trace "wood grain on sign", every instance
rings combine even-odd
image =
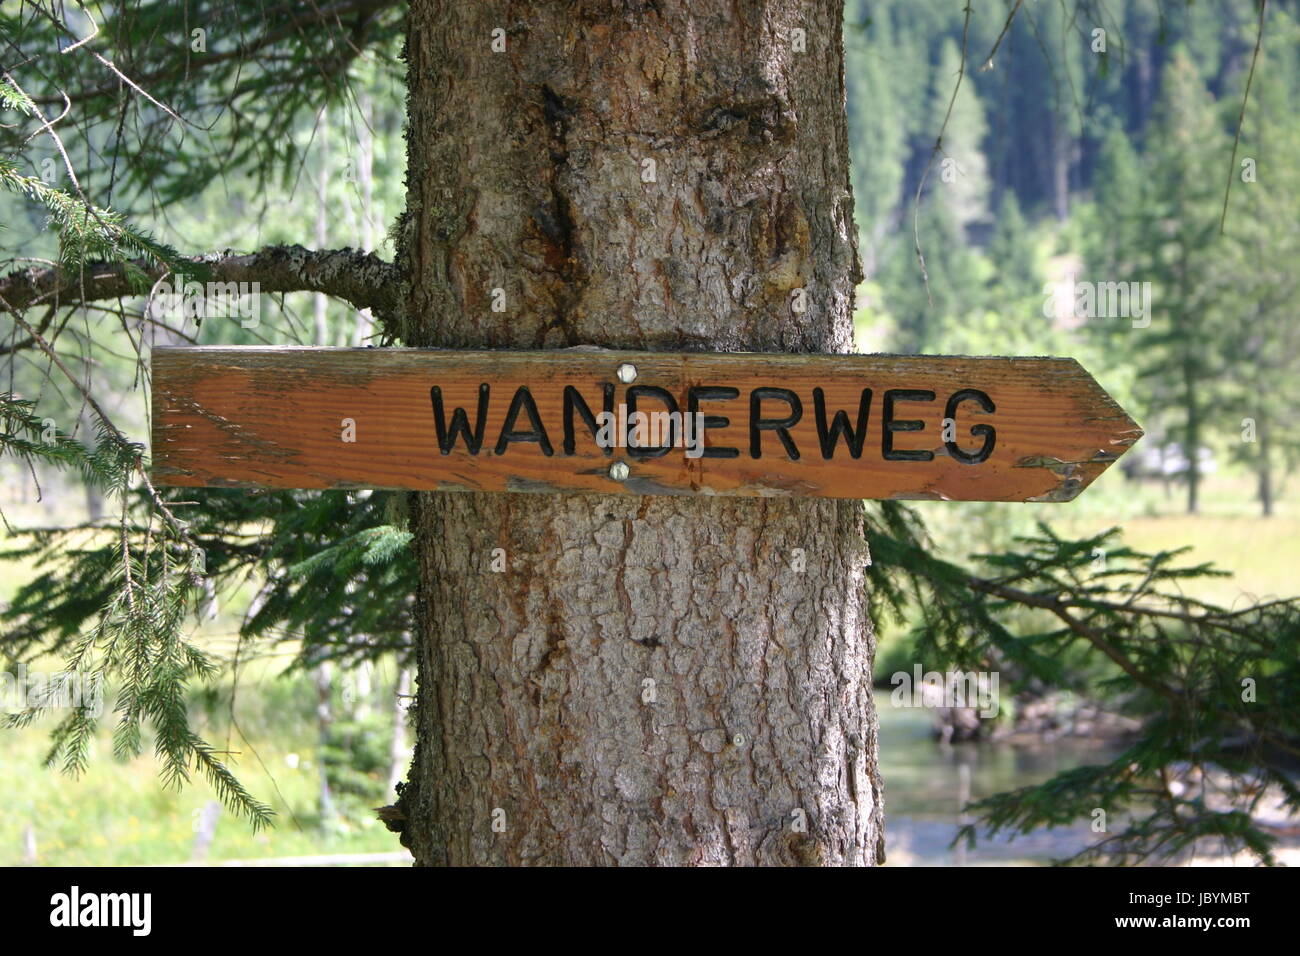
[[[513,352],[278,347],[156,348],[153,353],[153,471],[163,485],[292,488],[373,488],[556,492],[560,491],[1014,501],[1065,501],[1073,498],[1142,435],[1141,430],[1076,361],[1062,358],[984,358],[872,355],[649,353],[589,349]]]

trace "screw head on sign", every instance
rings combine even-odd
[[[624,363],[617,368],[617,376],[620,381],[625,384],[629,384],[635,380],[637,376],[637,369],[633,364]]]
[[[627,479],[630,473],[630,469],[626,463],[619,461],[612,464],[609,470],[609,477],[617,481],[623,481]]]

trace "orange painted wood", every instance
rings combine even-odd
[[[1012,501],[1065,501],[1073,498],[1142,435],[1142,431],[1075,360],[1064,358],[981,358],[928,356],[648,353],[582,349],[518,352],[272,347],[155,348],[152,367],[154,479],[161,485],[293,488],[370,488],[550,492],[558,491]],[[572,455],[565,450],[565,387],[571,386],[595,415],[603,410],[605,386],[612,386],[614,415],[635,385],[637,411],[668,411],[645,386],[664,388],[686,413],[691,389],[736,389],[736,399],[701,399],[699,413],[730,419],[724,427],[713,421],[703,434],[710,457],[689,457],[682,446],[650,459],[634,447],[602,448],[580,414],[574,413]],[[751,404],[760,389],[786,389],[799,398],[801,414],[785,433],[799,458],[793,460],[780,433],[770,426],[751,432]],[[448,429],[455,409],[462,408],[473,431],[482,385],[489,386],[481,449],[473,455],[460,433],[446,455],[441,450],[431,389],[437,387]],[[552,453],[539,440],[499,440],[512,402],[523,387],[531,398]],[[821,442],[842,410],[842,424],[857,429],[865,388],[871,391],[860,457],[853,457],[842,427],[828,457]],[[759,391],[759,420],[794,417],[792,401]],[[512,438],[530,429],[528,400],[520,396]],[[892,451],[884,453],[886,397],[893,397]],[[989,435],[977,426],[992,426],[994,443],[985,460],[976,461]],[[816,392],[821,389],[825,427],[819,431]],[[622,364],[636,368],[633,382],[619,380]],[[627,465],[626,478],[610,477],[615,462]],[[929,455],[931,460],[895,460],[900,455]],[[934,392],[934,400],[917,400],[916,392]],[[711,457],[730,447],[735,457]]]

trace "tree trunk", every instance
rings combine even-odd
[[[333,681],[333,668],[330,662],[326,661],[317,665],[313,671],[317,691],[318,757],[319,788],[318,799],[321,826],[328,826],[334,822],[337,812],[329,781],[326,754],[327,749],[331,746],[330,736],[334,720],[332,701]]]
[[[1072,138],[1065,119],[1061,115],[1060,107],[1054,107],[1051,122],[1051,188],[1054,212],[1058,221],[1063,222],[1068,221],[1070,196],[1069,183],[1070,152],[1072,147]]]
[[[1258,421],[1258,450],[1257,461],[1258,497],[1263,517],[1272,517],[1274,509],[1274,497],[1271,464],[1270,423],[1267,417],[1261,414]]]
[[[408,844],[419,864],[871,864],[884,857],[871,678],[874,639],[865,606],[863,517],[860,503],[822,500],[445,493],[411,496],[421,583],[416,753],[402,801]],[[402,224],[401,255],[412,277],[404,340],[409,345],[533,349],[589,345],[656,350],[849,352],[853,290],[859,275],[849,186],[839,0],[512,3],[414,0],[409,25],[408,209]],[[790,293],[807,289],[807,312],[793,313]],[[504,290],[506,312],[493,312],[493,289]]]
[[[411,672],[408,667],[400,666],[395,681],[392,706],[393,731],[390,740],[390,750],[389,771],[386,792],[392,794],[405,777],[409,757],[407,738],[408,712],[408,702],[411,691]]]
[[[1191,356],[1185,356],[1183,363],[1184,402],[1187,417],[1185,446],[1184,451],[1188,463],[1187,480],[1187,513],[1198,514],[1200,481],[1201,475],[1199,454],[1201,429],[1199,399],[1197,389],[1197,377],[1192,365]]]

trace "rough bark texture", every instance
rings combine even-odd
[[[862,512],[854,502],[781,499],[733,500],[452,493],[412,496],[422,587],[416,757],[403,801],[405,839],[420,864],[865,864],[884,855],[870,673],[874,639],[864,605]],[[523,3],[415,0],[409,28],[409,207],[402,226],[402,264],[412,276],[405,344],[456,347],[553,348],[580,345],[668,350],[848,351],[851,301],[858,274],[849,186],[838,0]],[[792,311],[791,291],[807,289],[807,312]],[[506,312],[493,312],[493,289],[505,290]],[[496,29],[504,30],[505,52],[492,50]]]

